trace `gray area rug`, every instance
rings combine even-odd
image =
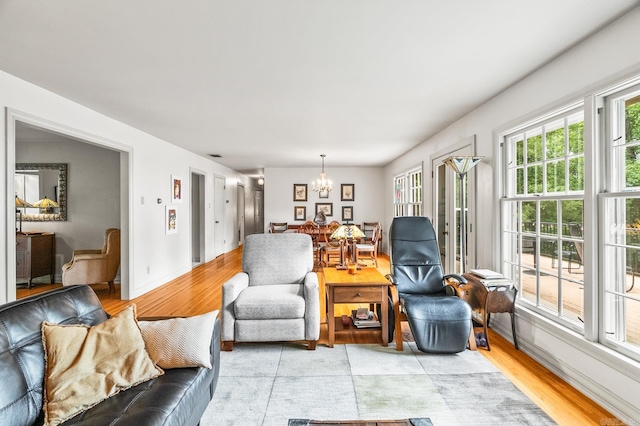
[[[236,344],[232,352],[222,352],[220,375],[216,392],[201,421],[201,426],[228,425],[249,426],[253,425],[286,426],[290,419],[341,420],[384,420],[429,417],[434,426],[467,425],[555,425],[552,420],[478,352],[467,351],[453,355],[436,355],[419,352],[413,342],[405,342],[403,352],[397,352],[394,345],[335,345],[333,349],[320,344],[315,351],[308,351],[303,346],[291,344]]]

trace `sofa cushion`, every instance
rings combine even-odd
[[[155,365],[149,356],[136,321],[135,305],[126,308],[118,314],[102,323],[91,327],[83,325],[60,325],[43,322],[42,329],[42,336],[45,353],[44,413],[46,425],[56,425],[94,406],[105,399],[119,392],[163,374],[162,370]]]
[[[218,315],[218,310],[187,318],[175,318],[151,321],[138,321],[147,349],[152,360],[160,367],[166,369],[192,367],[199,367],[212,368],[210,350],[212,337],[215,321]]]
[[[274,284],[265,286],[250,286],[242,291],[238,296],[234,304],[235,318],[239,320],[256,319],[290,319],[303,318],[305,313],[305,308],[304,289],[303,285],[293,284]]]

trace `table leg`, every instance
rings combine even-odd
[[[381,308],[381,316],[382,316],[381,320],[382,342],[383,346],[388,346],[389,332],[389,323],[388,318],[389,320],[387,293],[387,287],[382,285],[381,291],[382,295]]]
[[[333,349],[335,338],[335,322],[333,288],[331,286],[328,290],[327,313],[328,335],[328,346]]]

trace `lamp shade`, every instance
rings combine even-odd
[[[479,163],[484,157],[474,156],[451,156],[442,161],[446,164],[451,168],[458,174],[465,174]]]
[[[15,199],[16,208],[30,208],[34,207],[33,205],[24,200],[20,198],[19,198],[16,194]]]
[[[58,203],[50,199],[49,199],[45,196],[44,198],[34,203],[33,202],[33,207],[42,208],[52,208],[59,207]]]
[[[341,225],[331,236],[330,238],[340,240],[353,239],[357,239],[365,237],[365,234],[355,225]]]

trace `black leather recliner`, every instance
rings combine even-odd
[[[456,274],[443,275],[436,235],[430,219],[426,217],[398,217],[393,220],[390,231],[391,273],[388,277],[394,285],[390,288],[394,307],[396,342],[397,349],[402,351],[402,343],[400,323],[401,316],[405,315],[416,343],[419,350],[430,353],[456,353],[465,350],[470,339],[472,323],[471,317],[472,311],[467,302],[457,297],[455,290],[446,284],[446,279],[453,278],[462,283],[467,283],[464,278]]]

